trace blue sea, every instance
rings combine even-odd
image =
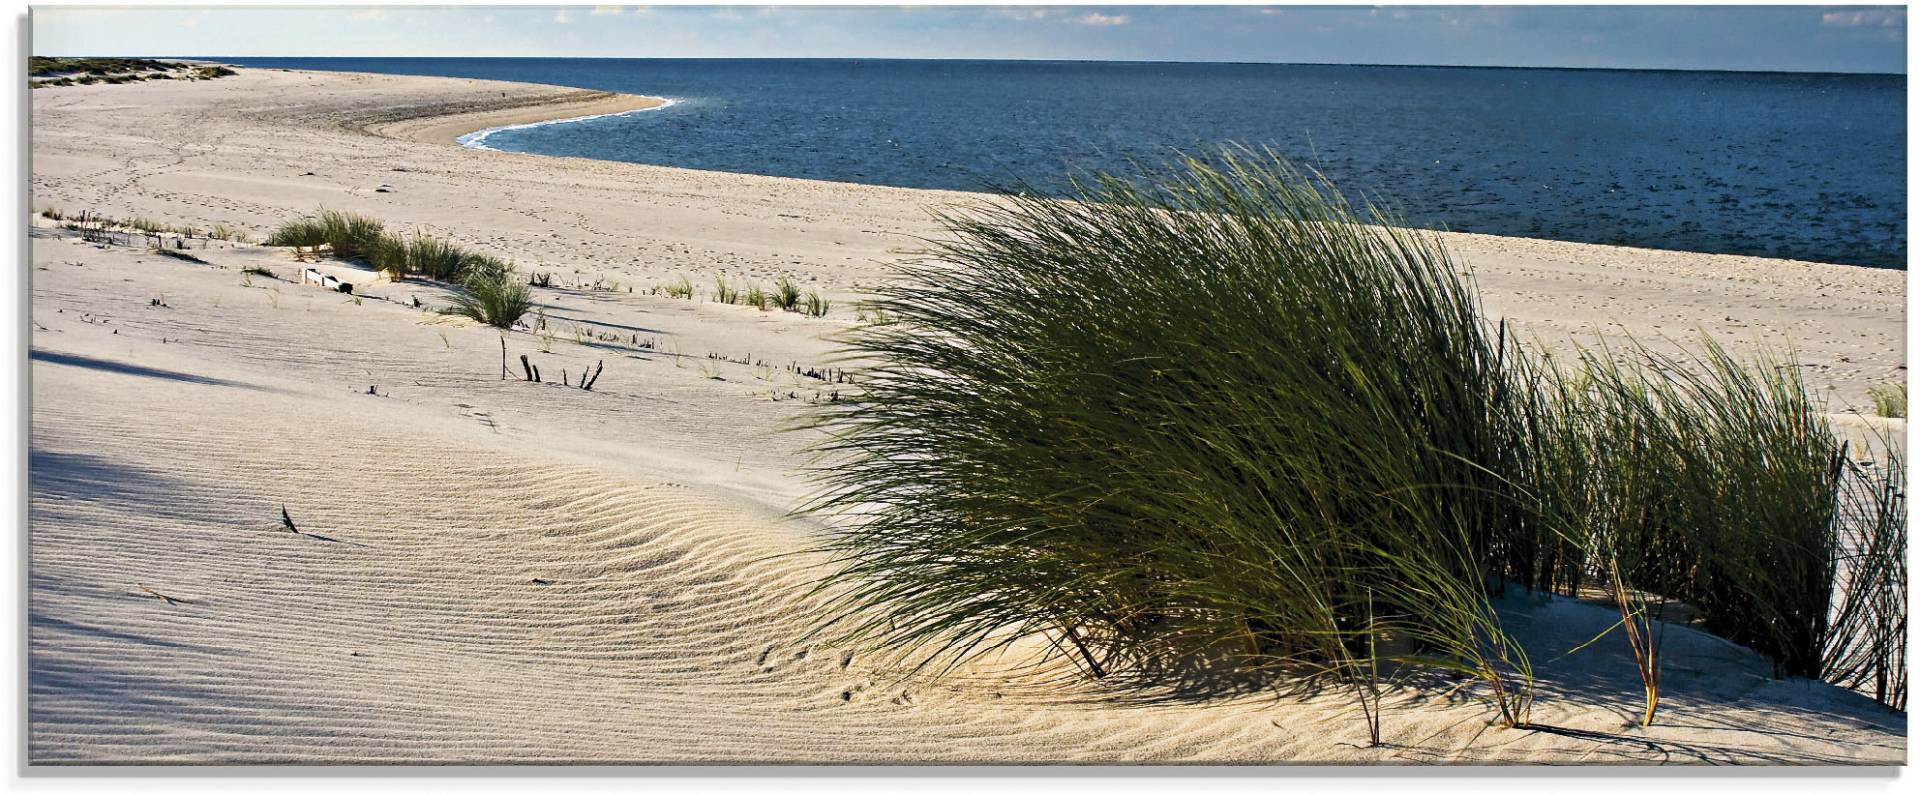
[[[1053,190],[1071,169],[1127,171],[1130,162],[1230,142],[1270,148],[1322,171],[1347,192],[1387,197],[1416,225],[1475,232],[1892,267],[1906,266],[1905,76],[1875,75],[1309,65],[1001,61],[361,58],[234,58],[239,65],[502,79],[665,96],[676,103],[658,111],[499,131],[483,141],[488,148],[725,171],[899,186],[975,190],[1023,182]]]

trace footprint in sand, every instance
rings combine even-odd
[[[841,692],[840,697],[843,702],[851,703],[871,686],[872,681],[865,681],[847,688]]]

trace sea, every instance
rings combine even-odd
[[[1412,225],[1482,233],[1899,268],[1906,265],[1906,77],[1902,75],[1203,63],[812,59],[320,58],[227,58],[244,66],[468,77],[552,84],[667,97],[673,102],[660,110],[491,131],[466,143],[500,150],[778,176],[919,188],[1060,191],[1071,173],[1129,173],[1184,152],[1206,152],[1228,143],[1269,149],[1320,171],[1345,192],[1386,201]]]

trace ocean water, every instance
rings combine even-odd
[[[241,65],[470,77],[533,82],[665,96],[675,104],[657,111],[496,131],[482,145],[502,150],[860,183],[971,190],[1023,182],[1055,190],[1070,168],[1127,171],[1129,158],[1151,160],[1228,141],[1272,149],[1320,169],[1348,192],[1388,197],[1416,225],[1486,233],[1891,267],[1906,266],[1905,76],[1876,75],[1169,63],[829,60],[236,58]]]

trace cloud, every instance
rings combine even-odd
[[[553,21],[558,24],[569,24],[574,21],[572,16],[567,9],[560,9],[554,14]]]
[[[1108,15],[1097,12],[1090,12],[1073,20],[1077,24],[1095,26],[1113,26],[1130,24],[1130,16],[1125,14],[1113,15]]]
[[[1887,28],[1905,25],[1905,9],[1873,9],[1865,10],[1828,12],[1822,15],[1821,22],[1823,26],[1848,28],[1865,27],[1878,27]]]
[[[591,10],[590,15],[598,16],[605,15],[620,15],[623,11],[623,7],[616,5],[596,5]]]
[[[350,14],[349,18],[357,20],[384,20],[387,16],[387,9],[375,7],[363,9]]]
[[[994,11],[998,15],[1020,21],[1031,21],[1044,19],[1055,14],[1055,10],[1043,8],[1001,8]]]

